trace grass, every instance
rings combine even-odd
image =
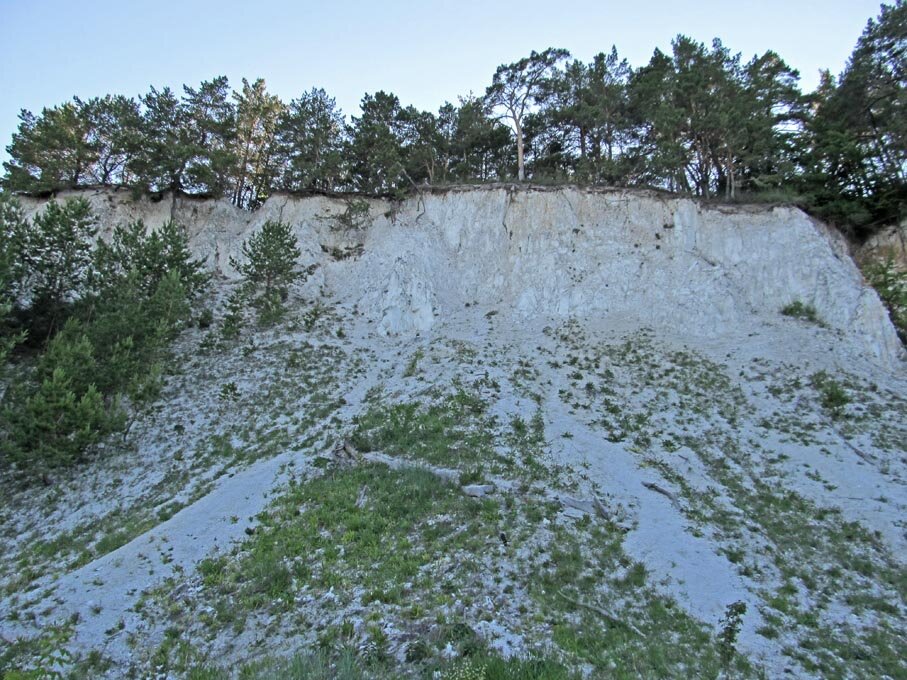
[[[464,467],[497,462],[499,467],[510,462],[494,452],[493,424],[485,414],[486,405],[478,390],[458,385],[452,393],[439,398],[437,403],[405,402],[386,405],[379,399],[375,399],[368,411],[356,419],[356,429],[352,437],[353,446],[362,451],[382,451],[388,454],[420,460],[443,467]]]
[[[646,455],[646,462],[656,468],[681,499],[693,532],[708,533],[745,578],[761,591],[765,605],[760,612],[766,623],[759,629],[766,638],[793,641],[786,651],[803,669],[824,677],[871,677],[880,672],[896,678],[907,673],[907,666],[891,652],[898,647],[907,595],[903,570],[878,537],[858,523],[846,521],[839,510],[811,500],[790,489],[783,464],[790,456],[762,449],[759,441],[742,441],[737,425],[755,415],[745,396],[723,367],[689,352],[659,351],[642,332],[622,343],[594,349],[576,328],[566,328],[553,335],[566,347],[565,376],[575,388],[561,393],[564,402],[601,416],[596,425]],[[843,376],[797,374],[796,367],[778,367],[786,382],[765,384],[779,409],[772,418],[761,419],[761,426],[789,432],[800,446],[813,446],[829,429],[823,412],[832,416],[849,435],[864,434],[879,448],[903,452],[903,399]],[[671,457],[678,444],[692,450],[704,466],[710,483],[706,488],[689,482]],[[849,624],[829,623],[828,615],[842,606],[852,613]],[[763,365],[753,365],[758,384],[770,377]],[[592,380],[592,389],[578,390],[577,374]],[[776,574],[784,585],[780,589],[769,586]],[[818,478],[808,467],[804,477]],[[670,448],[655,444],[670,439]]]
[[[798,299],[780,308],[780,313],[785,316],[802,320],[821,326],[825,325],[814,306],[804,303]]]
[[[236,675],[227,671],[207,666],[201,666],[191,669],[187,675],[187,680],[226,680],[235,676],[242,680],[354,680],[399,678],[397,671],[386,671],[368,666],[351,651],[347,649],[335,653],[320,651],[295,654],[288,659],[270,658],[244,665]],[[579,680],[580,675],[568,671],[563,665],[552,659],[544,657],[535,657],[527,659],[505,659],[483,649],[466,659],[435,664],[429,676],[445,680]]]
[[[423,606],[443,598],[445,583],[425,571],[424,566],[462,550],[479,556],[485,543],[495,539],[501,519],[496,501],[466,499],[459,491],[425,470],[411,469],[395,472],[381,465],[367,465],[293,486],[266,515],[260,517],[261,525],[235,561],[222,558],[203,560],[198,571],[213,596],[228,597],[238,605],[230,608],[230,617],[242,616],[256,610],[289,611],[300,588],[309,587],[332,592],[340,601],[402,605],[411,598],[412,588],[422,589]]]
[[[686,614],[676,602],[660,594],[650,585],[645,567],[627,556],[621,545],[623,534],[613,526],[592,525],[584,532],[574,532],[562,527],[557,527],[552,545],[557,545],[540,565],[532,592],[553,625],[552,639],[573,661],[590,664],[610,678],[669,677],[716,677],[723,671],[732,670],[734,677],[756,677],[756,671],[744,657],[731,652],[701,623]]]

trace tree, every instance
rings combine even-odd
[[[512,125],[516,140],[517,151],[518,181],[525,181],[523,124],[525,116],[530,112],[532,104],[545,92],[546,82],[550,77],[553,69],[559,62],[569,57],[569,51],[561,49],[549,48],[540,53],[533,51],[530,56],[508,65],[502,65],[498,67],[486,92],[486,100],[491,108],[500,111],[500,117],[508,119]]]
[[[88,142],[92,150],[94,160],[88,170],[88,176],[93,183],[104,185],[128,185],[131,181],[128,165],[136,151],[140,140],[141,115],[138,103],[133,99],[118,95],[114,96],[108,95],[101,98],[94,98],[84,103],[84,114],[88,121]]]
[[[484,100],[471,96],[459,99],[459,106],[453,114],[453,134],[450,144],[450,172],[454,178],[462,181],[476,179],[481,181],[512,176],[514,163],[509,130],[490,117]]]
[[[901,220],[907,215],[907,86],[907,2],[897,0],[893,5],[882,5],[879,17],[868,22],[843,73],[837,80],[827,73],[811,99],[813,114],[807,123],[805,163],[807,170],[801,182],[815,210],[857,237],[866,237],[880,225]]]
[[[628,87],[632,71],[626,59],[621,60],[614,47],[609,54],[599,53],[588,66],[577,60],[567,64],[563,72],[555,71],[550,78],[541,102],[541,111],[534,118],[529,135],[532,139],[533,167],[545,167],[547,172],[555,174],[573,172],[577,177],[595,182],[623,183],[627,180],[626,151],[631,141],[633,128],[629,114]]]
[[[63,205],[55,201],[50,201],[43,212],[35,216],[31,228],[27,229],[22,252],[28,290],[31,299],[30,310],[33,326],[48,336],[56,330],[68,305],[82,295],[91,270],[91,243],[96,233],[96,220],[87,201],[83,198],[68,199]]]
[[[25,273],[22,257],[27,225],[18,202],[6,193],[0,193],[0,375],[7,357],[14,347],[25,339],[24,333],[13,327],[10,321],[11,314],[18,302],[22,292],[22,284]]]
[[[81,100],[75,99],[56,107],[44,109],[39,117],[25,110],[21,110],[19,127],[7,149],[11,159],[3,164],[6,171],[5,185],[9,190],[38,193],[78,187],[87,178],[89,169],[97,158],[90,140],[90,123]]]
[[[72,465],[79,461],[87,447],[98,441],[101,436],[112,428],[115,421],[104,408],[102,397],[92,384],[81,394],[77,394],[64,368],[56,368],[49,377],[43,380],[37,390],[31,394],[18,393],[5,410],[3,416],[7,431],[5,453],[9,461],[19,464],[33,474],[41,474],[46,480],[48,471]]]
[[[277,139],[282,166],[281,187],[289,191],[297,191],[315,189],[327,191],[340,188],[343,179],[344,165],[343,155],[345,124],[343,116],[336,103],[323,89],[314,88],[291,102],[282,115],[278,126]]]
[[[96,296],[105,297],[121,287],[127,278],[133,274],[137,277],[136,284],[144,297],[149,297],[154,293],[163,279],[171,273],[176,273],[190,300],[205,286],[209,278],[203,271],[203,263],[192,258],[185,230],[171,220],[164,223],[159,229],[149,232],[142,219],[132,223],[115,227],[110,241],[100,239],[93,253],[93,267],[92,291]]]
[[[779,190],[794,183],[798,162],[799,146],[806,117],[805,100],[799,88],[799,73],[789,67],[777,53],[768,51],[762,55],[754,57],[744,68],[742,74],[746,97],[738,101],[735,124],[746,130],[745,144],[739,150],[739,172],[729,179],[739,181],[740,186],[752,191]],[[726,189],[726,195],[733,199],[736,182]]]
[[[401,111],[399,118],[399,127],[404,151],[402,175],[410,186],[425,183],[433,184],[435,180],[446,173],[448,150],[445,138],[441,130],[438,118],[430,112],[418,110],[411,105]]]
[[[231,199],[234,205],[251,208],[258,207],[269,194],[279,172],[275,149],[275,139],[279,121],[285,110],[285,106],[278,97],[267,93],[265,82],[261,77],[251,84],[244,77],[242,92],[233,94],[236,110],[236,131],[234,155],[237,161]]]
[[[196,90],[184,85],[184,95],[181,100],[167,87],[159,91],[152,87],[150,93],[141,98],[143,110],[140,142],[136,154],[128,168],[135,173],[137,181],[147,190],[154,191],[190,192],[220,196],[227,186],[230,174],[235,165],[233,146],[235,127],[234,112],[228,98],[228,82],[224,76],[202,83]]]
[[[377,193],[392,191],[407,184],[403,176],[405,155],[400,103],[395,95],[379,91],[373,95],[365,94],[361,104],[362,116],[353,118],[346,151],[353,187],[361,191]]]
[[[259,231],[243,242],[241,249],[243,260],[230,258],[231,265],[243,276],[245,293],[259,310],[260,318],[267,320],[274,319],[279,313],[283,302],[287,297],[290,285],[302,277],[297,261],[301,254],[296,237],[288,223],[268,220]]]

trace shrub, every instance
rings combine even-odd
[[[807,321],[819,325],[824,325],[814,306],[806,304],[799,300],[797,300],[781,308],[780,313],[783,315]]]
[[[736,644],[743,621],[743,617],[747,610],[746,602],[738,601],[727,606],[724,617],[720,621],[721,627],[718,636],[718,644],[722,665],[728,668],[736,653]]]
[[[25,339],[25,333],[15,328],[12,322],[12,312],[21,292],[20,288],[24,274],[22,263],[22,245],[24,241],[26,224],[18,203],[15,199],[4,193],[0,193],[0,371],[13,348]]]
[[[81,299],[75,304],[58,296],[52,308],[61,311],[64,301],[73,316],[48,341],[44,354],[9,389],[1,412],[6,458],[21,465],[24,471],[44,475],[49,470],[81,462],[90,446],[106,433],[122,428],[126,422],[121,404],[125,396],[133,406],[156,397],[161,385],[162,367],[169,344],[189,316],[189,295],[198,291],[207,279],[200,271],[200,264],[190,258],[184,234],[169,222],[158,234],[146,235],[141,223],[117,229],[110,243],[102,242],[87,265],[83,255],[78,255],[88,275]],[[53,208],[46,224],[60,224],[65,219],[54,217]]]
[[[233,291],[228,298],[226,308],[226,313],[222,321],[220,329],[221,337],[225,340],[232,340],[237,338],[245,322],[244,313],[245,309],[244,292],[241,288]]]
[[[34,473],[46,474],[50,470],[71,465],[79,461],[87,448],[116,425],[118,411],[108,412],[97,389],[91,384],[80,394],[74,386],[73,381],[62,367],[57,367],[49,377],[43,380],[37,390],[30,394],[17,394],[21,399],[13,400],[20,405],[9,408],[5,414],[8,441],[7,454],[10,459]]]
[[[851,402],[850,398],[843,386],[832,378],[824,371],[820,371],[813,375],[812,379],[812,383],[815,389],[819,392],[821,406],[829,411],[833,418],[838,418],[842,416],[844,412],[844,408]]]
[[[334,217],[334,222],[335,228],[342,230],[355,230],[360,229],[368,223],[369,219],[369,205],[366,200],[353,198],[346,202],[346,208],[344,212]]]

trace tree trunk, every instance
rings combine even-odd
[[[518,181],[523,182],[525,177],[524,172],[524,146],[521,123],[518,118],[514,117],[514,120],[516,132],[518,169]]]

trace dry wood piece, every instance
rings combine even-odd
[[[559,502],[565,507],[574,509],[586,514],[595,514],[595,509],[593,501],[575,498],[567,495],[560,495],[558,498]]]
[[[616,625],[622,626],[630,630],[645,640],[645,634],[632,624],[616,617],[602,608],[581,601],[570,597],[564,593],[563,588],[557,591],[560,596],[568,602],[576,606],[589,610]]]
[[[644,487],[661,494],[670,499],[673,504],[678,505],[678,502],[676,497],[673,493],[653,482],[643,481],[642,483]]]
[[[862,459],[867,462],[871,463],[875,462],[876,458],[868,454],[857,447],[843,437],[840,437],[841,441],[856,454]]]
[[[606,507],[598,497],[593,495],[592,502],[594,508],[599,516],[603,519],[607,521],[611,520],[611,514]]]
[[[415,468],[425,470],[453,484],[459,484],[459,471],[446,468],[442,468],[398,458],[379,452],[370,452],[361,455],[359,460],[364,460],[369,462],[383,464],[394,470],[399,470],[405,468]]]

